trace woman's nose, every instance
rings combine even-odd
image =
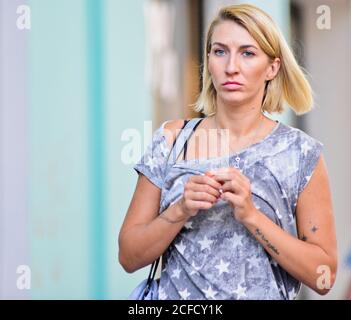
[[[231,54],[233,55],[229,55],[229,58],[226,65],[226,71],[228,74],[232,74],[238,72],[239,70],[239,62],[237,57],[235,56],[237,55]]]

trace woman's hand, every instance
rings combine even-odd
[[[220,198],[229,202],[232,207],[234,212],[234,216],[236,220],[242,223],[249,219],[250,217],[254,216],[257,212],[252,200],[251,187],[250,180],[245,176],[238,170],[232,167],[227,168],[222,168],[217,170],[211,171],[208,174],[214,178],[217,181],[222,184],[220,192],[221,193]]]
[[[183,197],[179,200],[177,204],[180,208],[184,215],[189,216],[195,216],[200,209],[209,209],[216,203],[220,196],[219,189],[222,187],[220,183],[215,180],[207,175],[195,175],[190,177],[187,183],[185,184],[184,189]]]

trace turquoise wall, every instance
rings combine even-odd
[[[92,252],[90,242],[91,233],[88,195],[92,173],[89,164],[89,125],[88,89],[87,50],[86,2],[82,0],[71,1],[67,0],[53,1],[33,0],[29,2],[31,8],[32,20],[32,28],[29,34],[28,45],[29,54],[28,63],[29,70],[28,83],[30,97],[29,116],[30,161],[29,178],[29,206],[32,282],[31,294],[33,298],[91,298],[93,293],[90,286],[93,274],[90,262]]]
[[[142,140],[144,136],[143,131],[144,121],[153,119],[151,107],[151,97],[145,82],[144,68],[145,60],[144,8],[145,0],[135,0],[122,3],[114,0],[107,0],[105,8],[106,15],[105,26],[105,36],[106,88],[106,144],[107,192],[107,239],[106,246],[108,283],[107,292],[109,298],[124,299],[141,280],[148,276],[148,267],[131,274],[127,274],[118,263],[117,250],[117,238],[119,230],[129,205],[136,184],[137,176],[131,165],[123,164],[121,160],[121,151],[127,142],[121,140],[122,131],[132,127],[140,132]]]
[[[143,0],[124,2],[109,0],[66,0],[54,1],[32,0],[28,2],[32,15],[32,26],[28,38],[28,87],[30,99],[29,108],[29,191],[30,251],[32,275],[32,288],[30,293],[32,298],[99,299],[123,299],[146,274],[146,269],[129,275],[118,264],[117,236],[134,188],[136,177],[131,165],[122,164],[120,155],[123,144],[121,137],[122,131],[127,128],[143,129],[143,120],[151,120],[150,97],[144,82],[144,37]]]

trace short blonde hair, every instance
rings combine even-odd
[[[219,12],[217,16],[211,23],[206,36],[206,43],[203,54],[202,90],[194,106],[195,111],[204,113],[206,116],[215,114],[216,110],[216,91],[211,79],[208,68],[208,55],[211,50],[211,40],[215,27],[220,23],[224,21],[232,21],[245,28],[256,41],[264,52],[272,61],[276,58],[280,58],[281,63],[280,68],[275,78],[267,82],[262,103],[261,110],[270,113],[276,112],[281,114],[284,110],[283,105],[284,101],[299,115],[309,112],[312,108],[313,103],[312,90],[310,85],[306,78],[303,69],[297,62],[284,37],[270,16],[262,10],[255,6],[246,4],[223,7]]]

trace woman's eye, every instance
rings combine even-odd
[[[253,52],[249,51],[244,51],[243,54],[245,57],[250,57],[255,55]]]
[[[215,49],[214,51],[215,55],[220,56],[224,55],[225,51],[224,53],[224,50],[220,49]]]

